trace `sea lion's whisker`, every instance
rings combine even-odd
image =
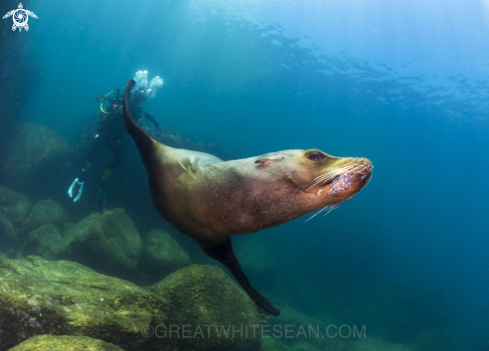
[[[333,174],[325,178],[318,179],[318,180],[305,190],[307,191],[311,189],[313,187],[322,182],[327,182],[332,179],[334,179],[337,175],[341,174],[339,173],[337,174]]]
[[[307,191],[311,189],[311,188],[324,181],[329,181],[329,180],[334,178],[338,174],[334,174],[329,177],[321,179],[318,180],[314,183],[308,188],[305,190]]]
[[[327,172],[321,175],[314,178],[314,180],[325,177],[335,172],[336,170],[328,172]]]
[[[327,172],[321,175],[314,178],[315,182],[314,184],[307,189],[308,190],[313,187],[319,183],[323,181],[326,181],[335,177],[341,174],[346,172],[344,171],[350,171],[348,170],[352,167],[350,166],[345,166],[335,170]]]
[[[314,178],[314,180],[316,180],[320,181],[326,178],[337,175],[343,173],[346,168],[345,166],[340,168],[327,172],[321,175]]]
[[[341,203],[337,203],[339,204],[331,205],[332,208],[326,211],[326,213],[324,213],[322,217],[326,216],[328,214],[333,210],[337,209],[339,207]]]
[[[333,172],[335,173],[328,174],[316,179],[315,178],[316,182],[320,182],[326,179],[328,179],[336,176],[341,173],[339,172]]]
[[[322,181],[323,180],[327,178],[348,172],[349,172],[355,169],[358,166],[355,164],[351,165],[349,165],[341,167],[332,171],[327,172],[321,175],[314,178],[314,180]]]
[[[307,189],[309,189],[314,186],[323,181],[325,181],[333,178],[337,175],[332,175],[332,176],[324,178],[319,179],[314,182],[313,185],[312,185]]]
[[[317,212],[312,216],[303,222],[306,222],[312,219],[318,215],[319,214],[326,210],[327,211],[323,216],[327,215],[329,213],[337,207],[336,205],[330,205],[326,206]]]
[[[327,182],[332,179],[339,175],[356,172],[361,172],[367,169],[371,170],[369,169],[372,167],[368,164],[360,163],[353,163],[341,167],[337,169],[327,172],[314,178],[314,183],[305,190],[308,191],[312,188],[318,184],[322,182]]]

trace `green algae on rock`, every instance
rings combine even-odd
[[[46,224],[49,224],[54,226],[60,230],[62,229],[64,224],[68,219],[68,214],[60,204],[51,199],[37,201],[36,202],[27,218],[24,221],[21,228],[25,235],[32,231],[37,229]]]
[[[57,251],[58,246],[62,238],[60,233],[54,226],[50,225],[44,225],[36,230],[29,233],[29,234],[23,245],[23,253],[26,255],[35,255],[40,256],[48,260],[55,260],[55,255]]]
[[[49,335],[41,335],[30,338],[15,347],[12,348],[8,351],[68,351],[66,350],[75,351],[125,351],[117,346],[103,341],[83,336],[56,336],[47,334]]]
[[[161,281],[147,288],[158,295],[165,298],[170,302],[169,319],[169,324],[179,326],[188,325],[188,339],[183,337],[172,339],[176,347],[181,350],[245,351],[260,350],[261,339],[260,328],[260,316],[255,307],[254,303],[242,289],[235,284],[220,268],[204,265],[191,265],[173,273]]]
[[[146,235],[142,243],[143,247],[143,251],[141,257],[139,266],[140,272],[144,274],[146,278],[147,284],[152,284],[160,280],[179,269],[191,264],[189,257],[182,249],[178,243],[167,233],[164,231],[156,228]]]
[[[11,190],[5,187],[0,186],[0,213],[2,213],[12,222],[16,224],[20,224],[27,216],[32,206],[32,203],[28,196]]]
[[[78,262],[101,273],[126,279],[132,279],[136,273],[141,252],[141,240],[138,232],[131,219],[123,209],[118,208],[113,210],[106,211],[103,215],[96,213],[91,214],[75,225],[63,238],[58,249],[57,258]]]
[[[63,261],[48,261],[36,256],[30,256],[26,259],[12,260],[0,257],[0,351],[6,350],[32,336],[44,334],[88,336],[118,345],[127,350],[151,350],[150,344],[156,340],[142,337],[140,330],[143,326],[165,325],[168,321],[167,312],[169,307],[167,301],[130,282],[102,275],[75,262]]]

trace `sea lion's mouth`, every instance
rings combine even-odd
[[[367,182],[369,181],[371,173],[366,174],[362,173],[348,173],[346,174],[340,175],[333,179],[323,184],[323,186],[330,185],[333,187],[337,188],[346,186],[348,184],[352,185],[351,184],[354,178],[358,177],[360,179],[359,180]]]
[[[316,196],[334,195],[340,192],[349,190],[353,186],[357,188],[361,189],[366,186],[370,178],[370,174],[352,173],[348,173],[346,174],[339,175],[334,178],[327,181],[325,183],[320,185],[322,187],[316,192]]]
[[[328,192],[331,195],[335,194],[341,191],[345,191],[348,190],[353,183],[353,179],[359,174],[354,173],[350,173],[348,174],[344,174],[339,176],[334,179],[329,183],[330,189]]]

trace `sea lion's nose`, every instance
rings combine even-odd
[[[356,173],[370,176],[372,172],[373,167],[372,163],[369,159],[365,158],[352,158],[349,163],[351,170],[352,173]]]

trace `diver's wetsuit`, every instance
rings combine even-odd
[[[122,140],[126,133],[122,120],[122,100],[119,94],[119,88],[115,98],[107,98],[112,92],[104,96],[98,96],[97,100],[100,104],[101,109],[100,120],[94,142],[87,156],[84,166],[81,170],[78,177],[73,181],[67,192],[70,197],[74,197],[73,202],[79,201],[83,192],[85,178],[92,164],[105,146],[112,153],[113,157],[101,177],[99,195],[98,195],[95,208],[98,213],[103,214],[105,208],[106,198],[106,183],[107,179],[123,160],[124,154],[122,146]],[[154,93],[154,86],[149,87],[146,82],[146,88],[138,88],[133,93],[128,106],[131,110],[134,117],[139,121],[145,118],[156,126],[155,136],[158,137],[161,133],[159,127],[155,120],[148,114],[142,111],[141,104]],[[112,104],[106,109],[102,109],[102,103],[108,100]],[[154,77],[157,78],[156,86],[160,87],[163,83],[159,77]]]
[[[113,104],[105,110],[108,114],[101,113],[100,122],[97,128],[97,135],[86,159],[87,162],[92,163],[104,148],[105,145],[113,155],[113,157],[107,168],[112,173],[122,161],[124,155],[122,145],[122,140],[126,132],[123,125],[120,113],[118,112],[119,106]]]

